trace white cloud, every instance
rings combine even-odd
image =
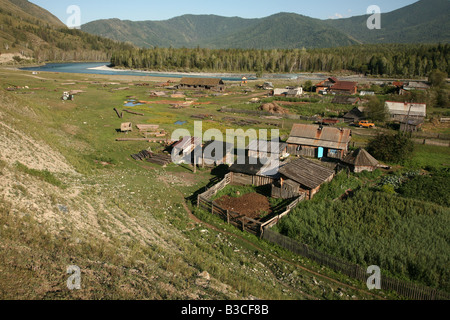
[[[335,13],[334,15],[329,17],[329,19],[340,19],[345,17],[343,15],[339,13]]]

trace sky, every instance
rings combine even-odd
[[[142,21],[147,20],[164,20],[185,14],[212,14],[229,17],[237,16],[244,18],[262,18],[281,12],[292,12],[320,19],[334,19],[366,14],[369,6],[376,5],[380,8],[382,13],[389,12],[419,1],[417,0],[325,0],[320,1],[302,0],[285,0],[278,4],[272,0],[229,0],[225,1],[191,0],[160,0],[156,1],[152,0],[29,0],[46,9],[59,18],[62,22],[66,23],[71,14],[66,11],[70,5],[77,5],[81,10],[81,24],[100,19],[118,18],[124,20]]]

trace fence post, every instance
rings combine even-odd
[[[230,224],[229,210],[226,210],[227,216],[227,224]]]

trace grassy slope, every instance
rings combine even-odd
[[[0,118],[3,143],[12,142],[1,150],[0,217],[1,224],[0,267],[1,271],[0,296],[4,299],[70,299],[74,298],[89,299],[177,299],[244,299],[253,296],[265,299],[279,299],[340,298],[336,289],[344,285],[320,278],[316,285],[317,276],[300,270],[296,265],[301,259],[282,252],[277,253],[290,263],[272,256],[273,248],[246,234],[225,227],[231,234],[208,229],[190,219],[183,205],[184,199],[203,187],[212,176],[206,170],[194,175],[187,168],[170,166],[166,169],[134,162],[129,155],[149,146],[141,143],[114,143],[115,130],[123,120],[117,118],[112,108],[121,106],[127,95],[145,98],[148,88],[131,86],[128,91],[110,91],[120,86],[130,85],[128,81],[112,86],[105,78],[80,75],[43,74],[31,78],[27,73],[1,70],[0,88],[12,84],[32,87],[36,94],[22,95],[1,90]],[[145,109],[146,118],[126,115],[126,121],[160,123],[170,130],[174,119],[185,118],[197,110],[182,110],[167,122],[166,116],[173,113],[166,104]],[[75,264],[82,269],[82,290],[71,292],[66,287],[66,267]],[[86,91],[71,102],[60,101],[61,92],[68,89],[81,89]],[[369,298],[370,296],[344,286],[343,298]],[[206,270],[211,276],[209,283],[197,275]],[[52,177],[64,185],[52,184],[44,170],[49,170]],[[248,239],[257,244],[261,251],[236,237]],[[29,170],[15,164],[18,157]],[[210,217],[205,217],[218,225],[223,225]],[[217,105],[207,109],[215,113]],[[63,85],[73,81],[76,85]],[[105,166],[98,162],[109,162]]]

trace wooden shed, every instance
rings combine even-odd
[[[350,167],[353,172],[358,173],[365,171],[371,172],[375,170],[379,167],[379,162],[371,155],[364,149],[360,148],[360,149],[354,151],[348,154],[342,161],[345,164]]]
[[[312,199],[315,194],[319,191],[322,184],[329,182],[331,182],[335,175],[335,171],[321,165],[313,161],[301,157],[279,168],[280,179],[272,185],[272,197],[285,199],[289,199],[300,195],[305,194],[308,199]]]
[[[246,157],[244,161],[241,163],[240,159],[236,160],[234,164],[230,166],[229,170],[232,174],[232,183],[239,185],[249,185],[258,186],[269,185],[273,183],[279,176],[278,174],[274,175],[265,175],[265,169],[266,163],[259,159]]]

